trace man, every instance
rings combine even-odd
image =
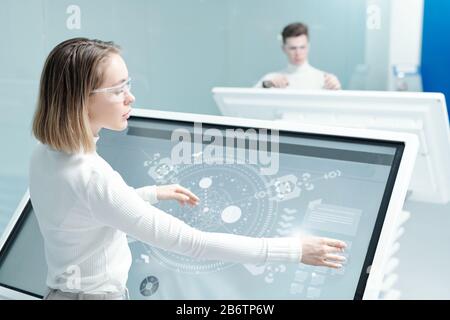
[[[275,73],[266,74],[254,87],[271,88],[308,89],[316,90],[320,89],[337,90],[341,89],[341,85],[338,79],[335,75],[324,72],[313,67],[308,63],[309,43],[308,28],[305,24],[299,23],[293,23],[286,26],[282,32],[283,44],[282,49],[288,58],[289,64],[285,69]]]

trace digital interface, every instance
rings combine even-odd
[[[289,263],[270,263],[258,265],[199,260],[165,251],[129,238],[133,261],[127,285],[132,299],[354,299],[358,289],[363,290],[367,276],[365,269],[373,259],[379,232],[381,228],[399,160],[397,156],[403,149],[401,143],[380,142],[368,140],[279,131],[279,151],[271,150],[271,156],[279,162],[271,174],[262,174],[262,168],[272,165],[266,158],[264,164],[252,163],[246,156],[250,151],[250,139],[244,147],[248,152],[239,155],[235,146],[234,163],[227,163],[228,152],[212,154],[205,152],[209,142],[202,141],[196,145],[192,123],[130,117],[128,129],[122,132],[102,131],[97,145],[98,153],[118,171],[129,185],[137,188],[148,185],[180,184],[195,193],[201,199],[198,207],[181,206],[175,201],[161,201],[154,205],[200,230],[258,237],[274,237],[293,236],[301,232],[343,240],[347,243],[346,255],[347,261],[342,269],[334,269]],[[27,247],[22,245],[18,254],[15,240],[3,254],[0,264],[0,283],[39,295],[45,291],[45,272],[35,274],[31,265],[28,272],[14,269],[14,265],[26,258],[22,251],[42,252],[42,261],[36,258],[34,263],[44,264],[43,255],[42,240],[29,242]],[[189,163],[174,163],[172,153],[174,146],[180,141],[171,141],[171,133],[181,128],[193,134]],[[40,238],[39,231],[34,217],[27,219],[26,233],[34,233],[34,238]],[[32,288],[20,279],[30,277],[41,278]],[[225,132],[226,126],[214,126],[215,132]],[[33,237],[18,232],[16,239]],[[41,272],[46,267],[39,266]]]

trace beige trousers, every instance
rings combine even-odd
[[[129,296],[128,289],[126,289],[122,292],[107,293],[101,294],[86,294],[82,292],[79,293],[65,292],[58,289],[54,289],[48,288],[47,292],[43,299],[46,300],[130,300]]]

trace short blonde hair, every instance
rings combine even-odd
[[[48,145],[54,149],[68,153],[86,152],[92,152],[96,149],[89,123],[87,104],[89,96],[93,90],[103,83],[103,72],[102,63],[113,53],[120,54],[120,47],[111,42],[81,38],[73,38],[60,43],[52,50],[47,58],[42,71],[37,107],[33,120],[32,131],[35,137],[41,142]]]

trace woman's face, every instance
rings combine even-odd
[[[121,56],[117,54],[111,54],[109,58],[105,61],[103,66],[104,70],[104,80],[101,86],[90,95],[88,105],[88,115],[92,131],[96,137],[101,128],[105,128],[118,131],[126,128],[128,123],[127,120],[130,116],[131,106],[135,99],[129,90],[128,83],[128,71],[125,63]]]

